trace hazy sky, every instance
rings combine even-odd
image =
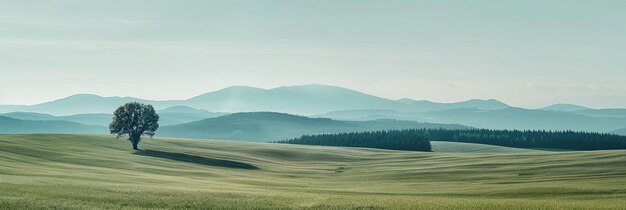
[[[0,104],[32,104],[80,93],[92,93],[107,96],[131,96],[150,99],[182,99],[234,85],[245,85],[265,88],[316,83],[341,86],[392,99],[409,98],[447,102],[478,98],[495,98],[516,106],[537,107],[559,102],[580,104],[595,107],[626,107],[626,1],[517,0],[505,1],[443,1],[343,0],[225,1],[117,0],[88,1],[82,0],[0,0]]]

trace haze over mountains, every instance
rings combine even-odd
[[[460,125],[444,124],[422,123],[411,121],[385,120],[359,121],[339,121],[326,118],[312,118],[281,113],[267,112],[251,112],[249,113],[237,113],[195,121],[183,123],[176,125],[162,126],[158,131],[158,136],[194,138],[257,141],[273,141],[294,138],[307,134],[340,133],[362,131],[426,128],[466,129],[470,127]],[[69,133],[92,134],[108,134],[108,127],[104,125],[86,125],[65,120],[26,120],[0,116],[0,134],[45,133]],[[11,113],[10,115],[16,117],[28,117],[32,118],[39,115],[29,113]],[[178,107],[175,110],[186,109],[191,109]],[[160,115],[174,114],[165,112]],[[42,115],[39,117],[47,117],[52,115]]]
[[[271,141],[282,140],[299,137],[306,134],[341,133],[367,131],[430,128],[461,129],[467,129],[470,127],[459,125],[445,124],[422,123],[411,121],[385,120],[359,121],[341,121],[324,118],[312,118],[282,113],[266,112],[251,112],[249,113],[238,113],[177,125],[162,127],[159,131],[159,136],[194,138],[217,139],[225,139],[255,141]]]
[[[23,120],[44,121],[56,122],[61,121],[77,123],[88,126],[99,126],[105,129],[111,119],[111,113],[122,104],[133,101],[151,104],[157,109],[161,117],[162,133],[176,133],[175,129],[167,126],[184,125],[188,128],[176,127],[183,130],[193,127],[199,129],[228,130],[229,128],[211,128],[225,119],[215,118],[227,113],[250,112],[276,112],[346,121],[373,121],[384,119],[444,124],[458,124],[479,128],[499,129],[568,130],[606,132],[615,132],[619,129],[626,128],[626,109],[594,109],[572,104],[557,104],[538,109],[526,109],[514,107],[494,99],[484,100],[476,99],[454,103],[440,103],[421,100],[405,99],[393,100],[379,97],[340,87],[321,85],[305,85],[267,89],[242,86],[235,86],[204,94],[185,100],[170,100],[158,101],[127,97],[105,97],[89,94],[80,94],[57,100],[31,106],[11,105],[0,105],[0,116]],[[290,136],[286,130],[280,134],[264,135],[269,137]],[[261,119],[255,119],[256,126],[268,125]],[[201,131],[202,134],[185,136],[209,137]],[[303,131],[305,127],[300,127],[296,130]],[[253,133],[252,130],[238,129]],[[247,134],[241,134],[245,140]]]
[[[235,86],[204,94],[185,100],[170,100],[158,101],[127,97],[105,97],[89,94],[80,94],[53,101],[30,106],[0,105],[0,113],[15,112],[33,112],[57,115],[71,115],[89,113],[110,113],[121,104],[131,101],[151,104],[157,109],[163,109],[175,106],[184,106],[207,110],[213,112],[243,112],[266,111],[279,112],[303,115],[323,114],[329,112],[341,110],[366,109],[391,109],[401,111],[431,111],[455,108],[475,108],[485,110],[491,110],[505,108],[510,106],[495,100],[473,100],[456,103],[440,103],[425,101],[413,101],[407,104],[407,99],[401,100],[392,100],[370,95],[349,89],[334,86],[316,85],[306,85],[302,86],[281,87],[270,89],[264,89],[242,86]]]
[[[43,121],[67,121],[74,122],[86,125],[103,126],[108,126],[112,119],[113,115],[104,113],[86,114],[81,114],[62,116],[57,116],[46,114],[31,112],[11,112],[9,113],[0,114],[1,116],[24,120]],[[159,124],[162,126],[173,125],[190,122],[223,115],[227,113],[214,113],[203,110],[194,109],[190,107],[173,107],[168,109],[156,110],[160,117]]]
[[[89,126],[81,124],[75,122],[63,121],[42,121],[24,120],[0,116],[0,134],[17,134],[40,133],[54,133],[77,134],[101,134],[106,132],[105,127],[95,126]]]
[[[455,123],[479,128],[498,129],[541,130],[571,130],[580,131],[609,132],[626,126],[626,117],[618,115],[602,117],[590,114],[586,112],[571,112],[553,111],[538,109],[525,109],[512,107],[498,110],[483,110],[472,108],[463,108],[446,110],[423,112],[401,112],[393,110],[352,110],[331,112],[323,115],[315,115],[315,117],[323,117],[341,120],[364,120],[387,119],[409,120],[421,122],[440,123]]]

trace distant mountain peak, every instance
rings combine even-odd
[[[347,89],[339,86],[328,85],[320,84],[305,84],[303,85],[298,85],[286,86],[276,87],[279,88],[330,88],[343,89]]]
[[[327,85],[319,84],[305,84],[307,85],[287,86],[283,86],[271,89],[269,90],[272,91],[290,90],[294,91],[315,92],[325,93],[326,92],[346,92],[355,93],[366,94],[361,92],[354,90],[338,86]]]
[[[511,107],[511,106],[505,103],[495,99],[472,99],[467,101],[461,102],[458,103],[477,104],[479,104],[486,107],[491,105],[491,109],[500,109],[507,108]]]
[[[248,89],[255,90],[264,90],[266,89],[256,87],[241,85],[233,85],[235,86],[230,86],[219,90],[217,91],[232,90],[250,90]]]
[[[201,109],[197,109],[192,107],[186,106],[172,106],[174,107],[170,107],[156,111],[159,113],[201,113],[208,112],[208,111]]]
[[[572,104],[558,103],[560,104],[556,104],[541,108],[542,110],[559,111],[563,111],[567,112],[584,110],[589,109],[591,109],[590,108],[578,105]]]
[[[56,100],[55,101],[63,100],[74,99],[89,99],[98,98],[102,98],[101,96],[94,94],[75,94],[67,97]]]
[[[75,94],[70,96],[52,101],[53,102],[66,101],[70,101],[89,100],[93,100],[112,99],[122,99],[130,101],[136,100],[139,101],[143,101],[142,99],[131,97],[112,96],[108,97],[98,95],[94,94]]]
[[[215,91],[209,92],[193,97],[187,100],[197,100],[214,95],[231,95],[242,94],[255,93],[264,91],[268,91],[265,89],[248,86],[243,86],[237,85],[239,86],[232,86],[221,89]]]

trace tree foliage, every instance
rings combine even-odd
[[[555,131],[533,130],[520,131],[518,130],[496,130],[482,129],[460,130],[434,129],[419,129],[430,141],[446,141],[487,144],[492,145],[522,148],[549,148],[560,149],[585,150],[626,149],[626,136],[621,136],[612,134],[591,132],[567,131]]]
[[[431,151],[430,141],[445,141],[486,144],[491,145],[521,148],[544,148],[578,150],[595,150],[618,149],[626,149],[626,136],[602,133],[569,131],[554,131],[532,130],[523,131],[515,130],[464,129],[411,129],[407,130],[398,130],[356,133],[329,134],[313,135],[306,135],[299,138],[275,142],[279,143],[334,146],[361,147],[402,150],[425,151]]]
[[[159,117],[152,106],[135,102],[128,103],[118,108],[114,113],[113,120],[109,125],[110,133],[113,134],[117,134],[117,137],[128,136],[128,140],[132,143],[133,149],[138,150],[137,146],[143,135],[154,136],[156,131],[159,127],[158,123]]]

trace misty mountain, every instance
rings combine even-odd
[[[208,118],[211,118],[221,116],[228,113],[216,113],[190,107],[186,106],[174,106],[176,107],[171,107],[164,109],[156,111],[160,118],[158,123],[162,126],[174,125],[196,121]]]
[[[579,114],[590,116],[601,117],[626,117],[626,109],[584,109],[586,110],[582,110],[574,111],[574,113]]]
[[[92,125],[108,127],[109,124],[112,120],[113,114],[81,114],[62,116],[57,116],[46,114],[30,112],[13,112],[9,113],[0,114],[2,116],[25,120],[52,121],[68,121],[88,125]],[[196,109],[189,107],[177,106],[155,111],[160,115],[159,124],[162,126],[173,125],[185,123],[204,119],[223,115],[226,113],[214,113],[204,110]]]
[[[106,97],[90,94],[79,94],[49,102],[28,106],[10,106],[0,105],[0,113],[15,112],[30,112],[43,113],[60,116],[90,113],[112,113],[116,108],[125,103],[135,101],[137,102],[153,104],[155,101],[146,100],[129,97]]]
[[[381,107],[391,109],[401,109],[405,108],[403,104],[392,100],[386,99],[339,87],[318,85],[306,85],[304,86],[282,87],[267,90],[258,88],[239,86],[232,87],[194,97],[185,101],[187,105],[213,111],[224,112],[236,112],[267,111],[282,112],[300,114],[307,114],[324,113],[330,111],[358,108],[357,109]]]
[[[557,111],[570,112],[584,110],[590,109],[590,108],[578,105],[572,104],[555,104],[540,109],[543,109],[541,110]]]
[[[324,118],[312,118],[282,113],[266,112],[253,112],[249,113],[238,113],[172,126],[165,126],[159,129],[158,136],[194,138],[223,139],[235,140],[264,141],[280,140],[298,137],[305,134],[338,133],[362,131],[367,131],[397,129],[422,128],[451,128],[466,129],[466,126],[423,123],[409,121],[387,120],[363,121],[341,121]]]
[[[134,101],[153,105],[157,109],[163,109],[176,106],[183,106],[215,112],[240,112],[267,111],[282,112],[305,115],[322,114],[333,111],[342,110],[367,109],[388,109],[409,112],[420,112],[462,108],[473,108],[487,110],[493,110],[506,108],[510,106],[496,100],[472,100],[455,103],[440,103],[425,101],[418,101],[407,99],[397,101],[383,98],[336,86],[314,85],[306,85],[264,89],[242,86],[235,86],[204,94],[185,100],[155,101],[129,97],[104,97],[88,94],[81,94],[45,103],[29,106],[0,105],[0,113],[15,112],[30,112],[43,113],[61,116],[73,115],[87,113],[112,113],[116,108],[125,103]]]
[[[158,110],[157,111],[157,112],[162,114],[165,113],[180,113],[199,114],[204,114],[209,113],[208,111],[191,107],[185,106],[172,106],[174,107],[169,107],[164,109]]]
[[[559,111],[566,112],[570,112],[583,115],[598,117],[626,117],[626,109],[613,108],[601,109],[594,109],[578,105],[572,104],[556,104],[546,107],[542,108],[542,110]]]
[[[100,126],[88,126],[73,122],[65,121],[52,120],[48,121],[32,120],[24,120],[1,116],[0,117],[0,134],[13,134],[36,133],[56,133],[79,134],[104,134],[108,133],[108,128]]]
[[[498,110],[507,108],[512,107],[495,99],[484,100],[478,99],[474,99],[466,101],[453,103],[440,103],[421,100],[418,101],[409,99],[401,99],[397,101],[399,101],[410,106],[411,108],[405,110],[424,112],[431,111],[448,110],[452,109],[467,108],[471,108],[483,110]]]
[[[324,117],[339,120],[367,120],[386,119],[409,120],[434,123],[450,123],[461,124],[479,128],[497,129],[542,130],[569,130],[584,131],[607,132],[621,128],[626,127],[626,117],[600,117],[568,112],[514,108],[510,108],[497,110],[483,110],[468,108],[456,109],[426,112],[400,112],[392,110],[353,110],[332,112],[322,115],[315,115],[315,117]]]
[[[423,115],[422,119],[431,119],[426,122],[434,122],[438,123],[453,122],[477,127],[495,129],[545,130],[568,130],[581,131],[608,132],[620,128],[626,127],[626,118],[614,117],[596,117],[565,112],[516,108],[508,108],[508,109],[488,111],[472,109],[465,109],[447,110],[427,113]]]
[[[47,120],[53,120],[57,117],[49,114],[46,114],[30,112],[12,112],[10,113],[6,113],[0,114],[0,116],[3,116],[17,119],[28,120],[40,120],[38,121]]]
[[[64,116],[57,116],[46,114],[30,112],[12,112],[10,113],[5,113],[0,115],[1,116],[24,120],[47,121],[68,121],[82,124],[87,125],[108,126],[112,119],[112,114],[83,114]]]
[[[382,109],[364,109],[362,110],[349,110],[335,111],[324,114],[318,115],[312,115],[309,117],[320,118],[329,118],[337,120],[358,121],[376,120],[383,119],[409,120],[414,120],[419,118],[415,115],[418,113],[402,112],[394,110]]]

